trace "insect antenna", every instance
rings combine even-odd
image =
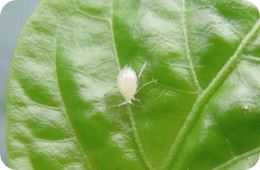
[[[137,81],[137,87],[138,87],[140,80],[140,78],[147,64],[146,62],[142,67],[139,73]]]

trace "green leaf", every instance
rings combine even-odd
[[[244,169],[252,167],[258,159],[260,151],[260,28],[259,12],[255,6],[245,0],[160,0],[156,1],[124,0],[104,1],[80,0],[43,0],[27,23],[18,41],[10,70],[7,94],[7,125],[6,138],[9,166],[13,169],[164,169]],[[112,107],[125,101],[117,88],[116,78],[120,70],[128,63],[138,74],[144,62],[148,64],[141,77],[140,86],[158,78],[158,83],[147,86],[134,96],[142,101],[119,107]]]

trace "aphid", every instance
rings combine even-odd
[[[146,63],[145,63],[142,68],[138,76],[138,78],[135,72],[131,67],[127,66],[125,66],[123,70],[121,70],[117,78],[117,82],[118,88],[121,93],[125,98],[125,102],[122,103],[116,106],[120,106],[130,103],[128,104],[132,104],[132,100],[135,100],[140,101],[137,99],[135,99],[134,95],[139,92],[142,88],[152,83],[158,82],[156,81],[158,80],[153,80],[143,85],[138,89],[139,84],[139,80],[142,74],[142,73],[146,66]]]
[[[247,105],[246,105],[241,109],[246,112],[249,110],[249,106]]]

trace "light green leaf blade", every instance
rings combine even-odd
[[[171,1],[167,0],[153,1],[124,0],[104,1],[89,1],[67,0],[57,1],[43,0],[26,25],[18,41],[10,70],[7,97],[7,147],[10,168],[17,169],[179,169],[248,168],[252,165],[260,151],[260,108],[259,104],[260,94],[260,74],[259,13],[256,7],[246,1],[223,1],[186,0]],[[140,85],[155,79],[159,81],[144,88],[135,96],[142,102],[116,108],[112,106],[124,101],[117,88],[116,78],[120,70],[128,63],[138,74],[144,62],[148,64],[142,75]]]

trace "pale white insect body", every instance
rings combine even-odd
[[[139,99],[135,99],[134,95],[139,92],[142,88],[150,84],[158,82],[156,81],[158,80],[153,80],[144,84],[140,87],[139,88],[139,84],[140,78],[146,66],[146,62],[141,69],[139,74],[137,76],[135,71],[130,67],[129,66],[125,66],[124,69],[119,72],[119,74],[117,78],[117,82],[118,88],[122,95],[125,97],[126,101],[118,105],[115,105],[118,107],[130,103],[128,104],[132,104],[132,100],[140,101]]]
[[[131,68],[127,66],[122,70],[121,70],[117,78],[117,82],[118,88],[121,93],[125,98],[126,99],[125,103],[130,103],[131,105],[132,101],[130,100],[134,99],[134,96],[136,93],[138,85],[137,82],[138,81],[137,76],[134,70]]]

